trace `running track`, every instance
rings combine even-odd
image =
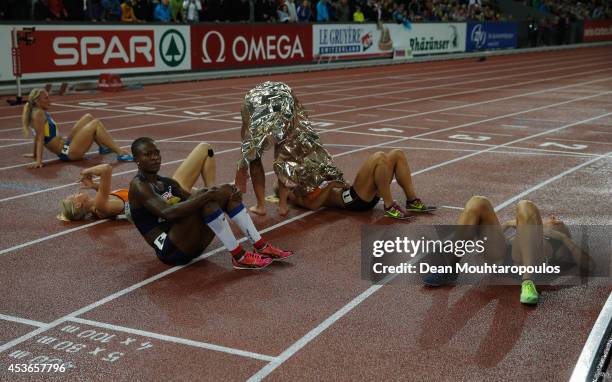
[[[69,362],[72,366],[62,377],[72,380],[424,380],[567,380],[601,308],[611,290],[609,282],[599,281],[577,286],[542,288],[541,304],[532,309],[520,305],[518,286],[461,286],[433,290],[414,285],[373,286],[360,278],[360,233],[362,224],[386,224],[380,204],[372,213],[354,214],[328,210],[313,212],[295,209],[283,220],[270,204],[268,217],[253,219],[269,240],[299,253],[288,262],[259,273],[233,271],[228,257],[216,240],[199,260],[187,266],[170,268],[160,263],[129,222],[61,223],[55,219],[59,199],[77,189],[73,182],[82,168],[105,161],[114,164],[114,185],[125,186],[135,173],[135,165],[92,153],[84,162],[60,163],[46,152],[46,166],[39,170],[27,170],[21,154],[32,150],[21,135],[19,109],[1,106],[0,111],[0,288],[0,380],[33,380],[43,376],[9,373],[8,364],[21,363]],[[612,220],[612,84],[611,51],[609,47],[489,58],[485,63],[468,60],[155,86],[114,94],[90,94],[53,97],[53,115],[64,132],[85,112],[93,113],[125,147],[136,137],[146,135],[157,139],[164,157],[162,172],[170,175],[197,142],[208,141],[216,147],[219,182],[232,182],[239,144],[239,108],[245,91],[262,80],[281,80],[291,85],[309,110],[324,143],[350,181],[364,158],[379,149],[402,148],[410,161],[418,194],[426,201],[443,207],[434,215],[419,216],[416,224],[453,224],[467,198],[476,194],[489,196],[503,220],[512,217],[514,204],[525,197],[536,202],[545,216],[553,214],[572,224],[610,224]],[[396,185],[394,197],[403,202]]]

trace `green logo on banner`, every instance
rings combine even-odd
[[[161,57],[165,64],[171,67],[175,67],[181,64],[185,57],[187,49],[186,42],[184,38],[180,32],[174,29],[170,29],[163,34],[160,41],[159,49]]]

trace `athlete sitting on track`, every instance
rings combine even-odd
[[[38,168],[43,167],[42,156],[43,145],[50,151],[55,154],[63,161],[72,161],[82,159],[94,141],[99,145],[99,153],[104,154],[116,152],[118,161],[129,161],[133,160],[132,156],[118,146],[98,119],[94,119],[90,114],[86,114],[74,125],[67,138],[62,138],[59,134],[57,125],[50,115],[48,111],[51,104],[48,93],[43,89],[33,89],[30,93],[28,100],[23,109],[22,122],[25,136],[28,138],[33,137],[33,154],[25,154],[24,156],[34,158],[34,162],[28,165],[29,168]]]
[[[138,166],[138,175],[130,182],[129,195],[130,214],[134,223],[149,245],[155,249],[157,255],[162,262],[173,265],[184,264],[201,254],[216,235],[231,253],[233,267],[237,269],[258,269],[266,267],[274,260],[284,260],[294,253],[275,248],[261,238],[242,202],[241,194],[233,185],[225,184],[219,187],[199,190],[190,195],[175,179],[158,176],[161,163],[160,153],[154,141],[150,138],[143,137],[135,140],[132,144],[132,151]],[[253,244],[255,251],[245,251],[236,239],[225,216],[226,212]]]
[[[516,210],[516,219],[500,224],[492,205],[487,198],[480,196],[473,196],[467,203],[457,222],[458,226],[487,226],[487,243],[485,247],[487,259],[509,265],[537,266],[544,262],[553,263],[574,263],[585,269],[593,265],[590,256],[572,241],[569,231],[563,222],[553,217],[543,222],[540,212],[534,203],[524,200],[518,202]],[[533,274],[523,273],[521,287],[520,302],[524,304],[537,304],[539,300],[539,295],[533,281]],[[423,280],[425,284],[433,287],[454,283],[458,276],[457,272],[451,273],[432,273],[424,275]],[[471,239],[477,232],[463,228],[455,235],[454,239]],[[451,266],[455,266],[462,258],[455,256],[448,257]]]
[[[290,193],[289,200],[293,203],[308,209],[315,210],[321,207],[341,208],[353,211],[366,211],[372,209],[382,197],[384,204],[384,216],[400,219],[409,219],[411,216],[393,200],[390,186],[394,177],[403,190],[406,197],[406,210],[412,212],[427,212],[434,211],[436,207],[426,206],[416,196],[413,185],[409,166],[403,151],[395,149],[388,153],[377,152],[368,157],[358,172],[352,186],[334,181],[325,186],[321,186],[318,194],[310,196],[300,196]]]
[[[110,218],[125,214],[128,198],[128,189],[119,189],[111,192],[111,183],[112,167],[108,164],[101,164],[82,171],[80,181],[83,188],[96,190],[96,195],[92,198],[88,192],[82,192],[66,197],[61,204],[61,213],[57,216],[61,220],[81,220],[91,215],[100,218]],[[177,169],[172,177],[186,190],[191,190],[200,176],[203,181],[205,187],[212,187],[215,183],[215,161],[213,147],[206,143],[199,143]],[[93,182],[93,176],[99,176],[99,183]]]

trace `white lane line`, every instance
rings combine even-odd
[[[380,116],[377,114],[367,114],[359,113],[356,115],[364,117],[372,117],[377,118]]]
[[[432,130],[432,128],[422,127],[409,126],[403,125],[399,125],[382,123],[380,126],[387,127],[404,129],[408,129],[427,130]]]
[[[0,314],[0,320],[8,321],[22,324],[30,326],[41,327],[45,326],[48,324],[41,322],[27,319],[19,317],[4,314]]]
[[[173,343],[195,347],[245,357],[271,362],[276,359],[276,357],[243,350],[214,344],[205,342],[192,340],[168,335],[136,329],[127,327],[74,317],[67,319],[68,321],[115,331],[127,333],[160,340]]]
[[[612,323],[612,292],[604,305],[589,335],[570,378],[570,382],[582,382],[594,380],[600,380],[598,376],[593,375],[596,359],[599,355],[603,341],[604,341]]]
[[[492,132],[473,131],[472,130],[468,131],[456,131],[460,133],[473,134],[479,134],[496,136],[513,137],[515,136],[511,134],[492,133]]]
[[[396,112],[406,112],[417,113],[421,111],[413,109],[395,108],[376,108],[375,110],[387,111]]]
[[[501,127],[514,128],[519,128],[521,129],[528,128],[528,126],[520,125],[515,125],[504,124],[500,125]]]
[[[458,210],[464,210],[464,207],[460,207],[452,206],[451,206],[444,205],[440,207],[442,208]]]
[[[424,120],[430,122],[439,122],[444,123],[448,122],[448,120],[434,119],[425,118]]]
[[[397,274],[386,277],[379,284],[373,285],[366,290],[307,333],[302,337],[291,345],[275,359],[261,369],[247,380],[247,382],[258,382],[266,377],[309,343],[347,314],[390,281],[394,279]],[[494,208],[498,211],[509,202],[517,200],[516,196]],[[541,187],[549,183],[545,181],[537,185]],[[538,189],[537,186],[531,188],[530,193]],[[569,174],[569,170],[562,173],[562,176]],[[555,180],[560,179],[560,176],[554,176]],[[596,159],[598,160],[603,159],[604,155]]]
[[[553,141],[570,142],[575,142],[588,143],[595,144],[612,145],[612,141],[608,142],[597,141],[589,140],[572,139],[552,138],[546,138],[544,139]]]
[[[464,117],[470,117],[485,118],[489,116],[487,115],[482,114],[464,113],[457,113],[448,112],[444,113],[441,113],[441,115],[457,116]]]

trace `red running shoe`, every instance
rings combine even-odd
[[[253,252],[249,251],[245,251],[241,258],[238,260],[232,255],[232,264],[234,269],[262,269],[266,267],[272,263],[273,259],[270,257]]]
[[[286,259],[294,255],[294,252],[290,251],[286,251],[276,248],[269,243],[267,243],[263,248],[259,249],[255,249],[256,252],[262,255],[267,256],[277,261],[281,261]]]

